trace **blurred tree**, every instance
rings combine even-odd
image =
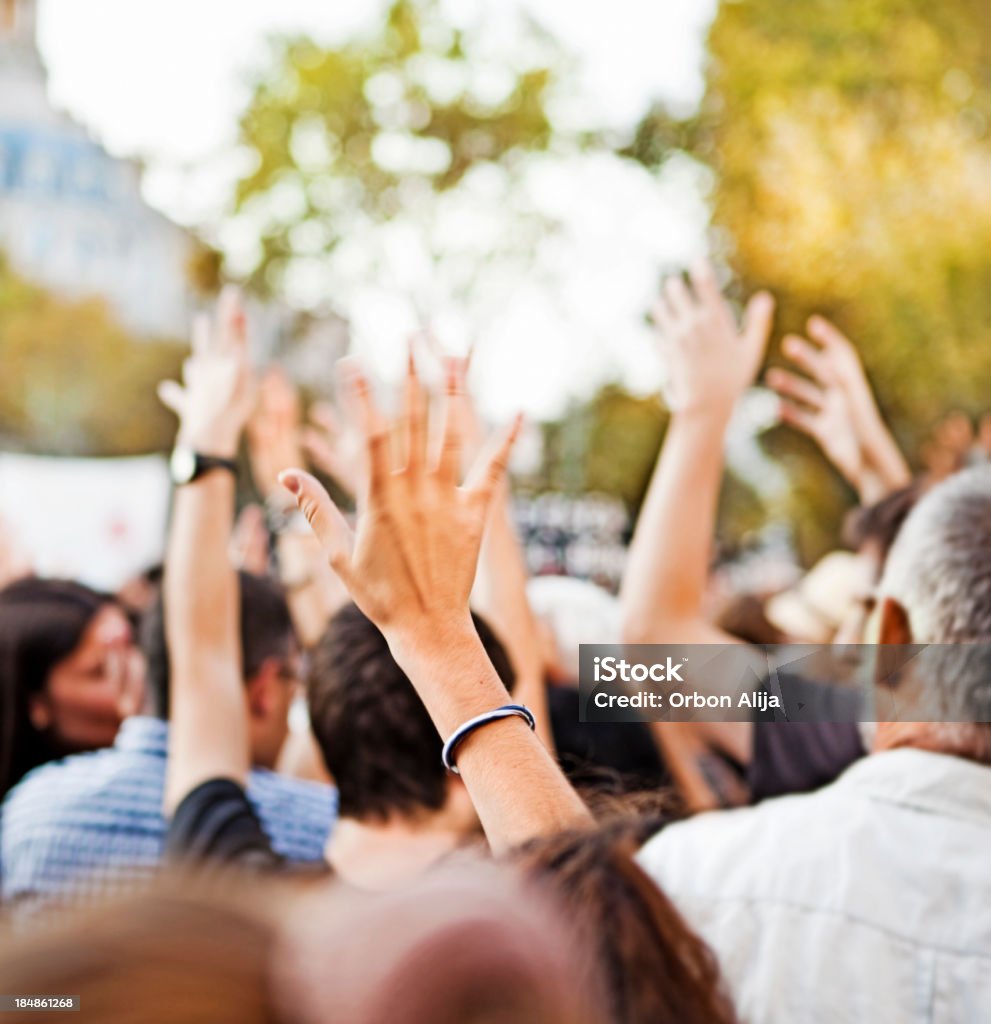
[[[559,420],[543,423],[544,459],[541,475],[531,483],[536,489],[578,494],[594,491],[621,498],[634,516],[642,502],[659,450],[668,415],[657,396],[641,397],[632,395],[618,384],[611,383],[604,386],[587,401],[573,403]]]
[[[667,414],[657,397],[635,397],[616,385],[609,385],[600,390],[584,410],[587,427],[586,444],[583,454],[584,485],[587,489],[616,495],[622,498],[631,510],[638,509],[643,499],[656,459],[667,420]]]
[[[223,254],[215,248],[197,239],[194,243],[186,262],[185,271],[187,279],[195,294],[201,298],[214,298],[222,287],[224,276],[224,261]]]
[[[505,161],[518,151],[546,149],[553,135],[545,108],[554,76],[545,59],[552,47],[536,26],[529,25],[525,44],[516,49],[513,62],[494,58],[487,48],[483,24],[467,30],[452,27],[434,0],[394,0],[376,34],[327,50],[304,38],[276,42],[270,69],[255,85],[253,97],[241,121],[240,142],[254,164],[236,188],[235,216],[249,219],[262,235],[252,283],[266,291],[278,291],[290,267],[328,254],[343,236],[364,224],[382,222],[425,192],[449,190],[478,164]]]
[[[623,499],[630,514],[631,523],[635,522],[652,476],[669,419],[667,411],[657,396],[642,397],[633,395],[617,384],[607,384],[588,401],[574,404],[560,420],[544,425],[545,461],[543,478],[533,482],[537,488],[576,494],[594,492],[608,494]],[[719,507],[720,539],[725,546],[737,547],[762,525],[765,508],[751,488],[731,471],[727,471]]]
[[[911,458],[941,412],[957,406],[974,413],[986,406],[991,370],[991,9],[985,0],[813,0],[800,4],[771,0],[723,1],[710,32],[706,95],[698,115],[680,122],[658,107],[645,118],[625,153],[654,166],[675,149],[684,147],[715,171],[711,215],[727,257],[746,288],[769,287],[779,298],[778,331],[801,330],[809,314],[818,311],[833,319],[857,342],[883,405]],[[769,440],[800,476],[795,495],[819,526],[805,522],[808,554],[826,543],[842,504],[833,485],[812,486],[808,444],[778,432]]]
[[[175,430],[174,418],[157,401],[154,388],[159,380],[177,374],[185,346],[158,341],[140,341],[123,328],[100,300],[66,301],[18,277],[0,258],[0,372],[4,383],[0,391],[0,439],[22,450],[84,455],[126,455],[166,449],[171,443]]]

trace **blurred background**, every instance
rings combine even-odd
[[[153,399],[156,380],[177,373],[191,312],[208,304],[224,279],[239,281],[249,290],[258,359],[282,361],[312,399],[333,394],[331,362],[348,349],[364,357],[385,387],[399,376],[409,333],[430,329],[449,353],[475,346],[473,382],[483,414],[497,420],[522,407],[532,422],[517,476],[533,567],[613,581],[665,429],[664,370],[645,314],[664,274],[711,253],[738,297],[765,286],[779,298],[776,338],[821,312],[854,338],[896,435],[908,453],[923,452],[949,412],[983,413],[991,374],[991,8],[985,0],[721,0],[661,3],[644,0],[404,0],[344,5],[298,0],[145,0],[0,0],[0,448],[25,455],[136,456],[168,450],[174,423]],[[809,561],[826,549],[852,496],[806,439],[775,425],[775,403],[757,390],[734,423],[720,530],[728,552],[775,547]],[[0,467],[0,507],[15,505],[20,471]]]

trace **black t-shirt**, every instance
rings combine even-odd
[[[289,861],[276,852],[242,786],[230,779],[216,777],[201,784],[189,792],[179,805],[170,823],[166,839],[165,857],[173,863],[204,863],[233,866],[266,873],[313,876],[332,873],[330,867],[324,863],[300,865]]]
[[[791,715],[805,714],[806,720],[773,720],[773,713],[755,715],[752,759],[748,767],[748,781],[753,802],[776,796],[810,791],[832,782],[848,767],[866,753],[859,730],[860,696],[855,690],[813,680],[790,677],[786,679],[784,694]]]
[[[580,722],[580,696],[576,685],[547,686],[548,707],[555,746],[562,769],[575,785],[594,786],[600,780],[596,770],[604,768],[618,774],[624,788],[634,790],[658,788],[670,784],[671,780],[646,722]]]

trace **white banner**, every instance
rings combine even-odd
[[[83,459],[31,456],[0,453],[0,512],[16,549],[23,551],[38,575],[72,578],[101,589],[115,590],[129,577],[162,561],[169,505],[170,483],[166,459],[156,456],[113,459]]]

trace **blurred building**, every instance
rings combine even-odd
[[[113,157],[77,122],[52,107],[47,95],[47,75],[36,44],[37,0],[0,0],[0,246],[17,272],[68,298],[95,295],[105,298],[127,326],[139,334],[183,337],[187,332],[192,299],[186,270],[196,244],[191,235],[145,203],[140,192],[141,168],[136,162]]]
[[[602,494],[572,495],[546,491],[536,496],[518,496],[513,503],[514,517],[531,576],[569,576],[593,582],[613,593],[617,591],[625,565],[630,521],[625,505],[617,498]]]

